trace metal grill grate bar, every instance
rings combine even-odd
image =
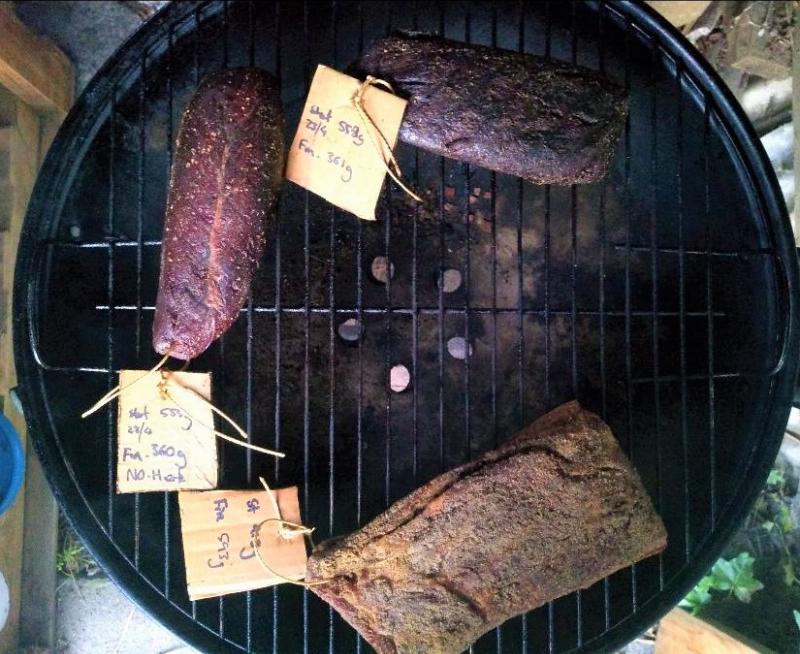
[[[99,241],[68,241],[57,239],[41,239],[38,244],[63,248],[98,249],[114,247],[114,249],[139,247],[138,241],[113,238],[107,240]],[[734,250],[697,249],[685,248],[682,251],[685,256],[691,256],[737,258],[745,258],[753,256],[765,256],[774,258],[776,254],[773,248],[758,248]],[[615,243],[611,246],[618,250],[629,250],[633,253],[641,253],[649,255],[652,250],[651,245],[627,245],[623,243]],[[677,246],[666,246],[660,245],[657,249],[658,253],[677,254],[682,250]],[[149,239],[140,243],[144,247],[161,247],[161,240]]]
[[[172,25],[168,28],[166,61],[167,71],[166,83],[167,87],[167,121],[166,125],[167,159],[170,170],[171,168],[174,154],[173,141],[174,128],[173,65],[173,36]],[[163,513],[164,565],[163,571],[164,575],[164,595],[169,599],[170,587],[170,572],[169,568],[171,544],[170,533],[170,493],[162,492]],[[220,625],[220,635],[222,635],[222,625]]]
[[[601,387],[601,396],[602,418],[607,421],[607,393],[605,328],[606,324],[605,294],[606,274],[606,200],[607,184],[605,180],[600,186],[599,207],[599,235],[600,239],[599,286],[599,329],[600,337],[599,348]],[[605,0],[600,3],[598,10],[598,69],[601,74],[605,74]],[[611,593],[610,580],[608,576],[603,579],[603,608],[604,626],[607,631],[611,624],[611,610],[610,597]]]
[[[358,354],[357,442],[357,477],[356,518],[357,524],[362,524],[363,462],[364,441],[363,422],[364,396],[364,371],[363,332],[357,342]],[[357,245],[356,272],[356,296],[358,328],[364,330],[363,293],[363,224],[361,220],[356,220]],[[364,28],[363,7],[360,1],[357,6],[358,29],[358,53],[362,52],[364,47]],[[364,642],[357,632],[356,637],[356,654],[361,654]]]
[[[334,314],[349,315],[363,313],[369,315],[399,314],[404,315],[436,315],[440,310],[434,307],[372,307],[340,306],[332,308],[313,304],[307,308],[313,314],[329,314],[332,310]],[[460,315],[464,314],[481,315],[516,315],[520,313],[526,316],[572,316],[572,310],[503,308],[481,307],[443,307],[441,311],[445,315]],[[254,305],[251,310],[255,313],[264,313],[303,314],[307,310],[305,306],[268,306]],[[653,317],[653,310],[632,310],[628,312],[621,310],[607,310],[602,313],[608,317]],[[94,310],[106,312],[111,308],[115,311],[137,312],[137,305],[127,304],[109,305],[101,304],[93,306]],[[707,320],[709,311],[690,311],[686,310],[683,317]],[[576,310],[576,316],[583,317],[599,316],[602,312],[592,309]],[[663,310],[656,313],[660,317],[681,317],[680,311]],[[725,317],[727,313],[720,311],[714,311],[711,317]],[[144,311],[155,311],[154,305],[145,305],[140,308]],[[240,312],[245,315],[250,311],[246,305]]]
[[[108,190],[107,229],[109,233],[114,233],[115,227],[115,161],[116,141],[115,137],[116,117],[116,87],[111,92],[110,104],[109,133]],[[107,517],[107,531],[113,538],[114,528],[114,496],[113,492],[115,444],[115,413],[111,404],[106,407],[107,427],[107,500],[108,504]],[[107,386],[109,390],[114,386],[113,370],[114,366],[114,310],[110,309],[107,314],[107,351],[108,373]],[[114,247],[108,249],[107,272],[107,300],[110,307],[114,306]]]
[[[545,275],[544,288],[545,356],[545,399],[548,407],[551,403],[551,390],[550,386],[551,374],[550,325],[550,250],[551,190],[550,185],[546,185],[544,189],[545,196],[544,203],[544,219],[545,223],[544,248]],[[547,643],[548,653],[552,654],[555,650],[555,606],[552,600],[547,603]],[[552,39],[551,10],[550,0],[546,0],[545,5],[545,19],[546,25],[544,58],[549,59],[551,55]]]
[[[252,438],[253,432],[253,323],[254,317],[252,288],[248,294],[246,306],[245,343],[245,367],[246,373],[245,396],[245,430]],[[248,24],[248,66],[255,66],[255,27],[253,2],[249,0],[247,4]],[[252,648],[253,600],[253,592],[248,590],[245,594],[245,637],[246,647],[249,652]],[[245,472],[248,486],[252,488],[258,488],[253,472],[252,451],[247,449],[245,455]],[[276,381],[275,398],[276,436],[278,432],[280,409],[280,403],[278,379],[280,375],[280,364],[275,366]],[[276,246],[275,266],[277,279],[280,279],[280,249]],[[275,213],[276,227],[275,232],[277,236],[280,232],[280,208],[278,200]],[[281,311],[275,311],[275,317],[276,323],[280,321]],[[280,359],[280,347],[276,345],[276,359]],[[276,288],[276,307],[280,305]],[[278,330],[276,326],[276,341],[279,341]],[[276,621],[277,615],[273,610],[273,621]],[[277,486],[277,469],[275,475],[275,481]]]
[[[652,345],[653,367],[655,381],[653,385],[654,399],[655,427],[654,434],[656,454],[656,510],[663,513],[664,504],[662,483],[661,398],[659,381],[659,317],[658,308],[659,304],[658,283],[658,237],[657,233],[658,219],[657,201],[659,184],[658,165],[658,115],[655,66],[659,52],[654,48],[652,52],[653,66],[651,71],[652,89],[650,101],[651,107],[650,123],[651,133],[651,209],[650,232],[651,241],[652,315]],[[659,582],[659,590],[664,588],[664,556],[662,551],[658,556]]]
[[[137,210],[136,291],[136,336],[135,351],[137,364],[141,366],[142,316],[142,304],[143,231],[145,182],[144,174],[146,139],[145,118],[145,104],[147,74],[146,57],[142,56],[140,63],[140,74],[138,98],[138,127],[139,149],[137,160]],[[135,567],[139,568],[140,546],[140,522],[141,500],[139,493],[134,493],[134,557]]]
[[[336,263],[336,222],[337,210],[332,204],[329,210],[330,219],[329,254],[330,263],[328,286],[329,307],[328,336],[329,355],[328,360],[328,401],[329,405],[328,428],[328,532],[332,536],[335,532],[335,482],[336,477],[335,456],[335,403],[336,385],[335,362],[335,285]],[[333,2],[330,22],[333,51],[334,67],[339,69],[338,44],[337,35],[338,5]],[[329,653],[334,654],[334,613],[332,607],[328,607],[329,638],[328,645]]]
[[[676,129],[677,139],[676,184],[678,233],[679,249],[678,255],[679,277],[679,310],[680,314],[679,329],[680,376],[681,380],[681,442],[683,454],[683,511],[682,518],[683,524],[685,561],[690,559],[690,524],[688,519],[690,507],[687,398],[686,325],[685,314],[686,310],[684,238],[683,160],[683,108],[681,91],[682,87],[682,65],[677,61],[675,72],[675,81],[678,88],[677,99],[677,125]]]
[[[525,352],[524,313],[523,309],[524,291],[523,259],[524,255],[522,233],[524,218],[523,204],[524,200],[524,184],[522,179],[518,179],[517,186],[518,209],[517,216],[517,243],[518,303],[518,396],[519,426],[525,424]],[[524,52],[526,39],[525,24],[525,0],[520,0],[518,9],[519,15],[518,52]],[[523,654],[527,653],[528,629],[527,615],[523,615],[521,619],[521,637]]]
[[[275,315],[275,360],[274,438],[273,444],[275,451],[281,451],[282,445],[281,431],[282,427],[282,397],[281,393],[282,377],[282,327],[283,327],[281,306],[282,302],[282,262],[281,229],[282,200],[279,195],[276,205],[275,214],[276,219],[274,232],[275,248],[275,286],[274,290],[276,310]],[[275,74],[279,87],[282,88],[283,73],[280,40],[280,3],[276,3],[273,14],[276,35],[273,45],[273,56],[275,63]],[[272,650],[277,651],[277,626],[279,622],[279,613],[278,590],[276,586],[272,591],[272,617],[273,621],[272,640]],[[273,463],[273,473],[277,484],[280,477],[280,459],[276,458]],[[248,651],[252,635],[252,624],[250,614],[253,608],[248,608]],[[256,4],[251,2],[251,8]],[[304,631],[304,643],[306,639]],[[254,41],[251,45],[251,51]]]
[[[631,217],[630,213],[631,193],[631,118],[630,111],[626,117],[624,132],[624,192],[625,204],[624,213],[626,242],[624,272],[625,306],[625,369],[627,396],[627,417],[628,457],[635,464],[635,456],[633,421],[633,394],[632,371],[631,334],[631,313],[632,309],[631,296]],[[630,55],[632,23],[626,18],[626,24],[624,50],[624,86],[626,93],[630,94],[631,86],[631,59]],[[633,611],[637,611],[637,565],[630,565],[631,590],[631,603]]]
[[[192,38],[192,79],[193,89],[196,91],[200,83],[200,62],[199,58],[200,42],[200,36],[201,24],[199,11],[196,9],[192,15],[194,23],[194,28]],[[191,610],[193,619],[197,621],[197,601],[191,600]],[[162,242],[159,239],[158,244]]]
[[[578,241],[578,227],[577,204],[578,191],[577,186],[573,184],[570,189],[570,223],[571,277],[570,281],[571,303],[570,338],[571,360],[571,381],[573,396],[577,398],[580,397],[578,382],[577,300]],[[582,590],[578,589],[575,593],[576,607],[576,627],[575,631],[576,645],[579,649],[583,643],[583,611]],[[577,54],[578,42],[577,37],[576,4],[571,2],[571,60],[573,64],[577,64]]]
[[[706,223],[706,240],[708,252],[706,260],[706,293],[708,313],[707,328],[708,379],[709,443],[709,479],[710,521],[712,530],[716,524],[716,446],[715,401],[714,366],[714,334],[712,280],[712,259],[710,255],[712,239],[711,228],[711,197],[709,179],[711,173],[709,153],[710,145],[710,109],[707,96],[704,102],[703,132],[704,154],[704,215]]]

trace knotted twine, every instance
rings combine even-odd
[[[399,165],[387,140],[381,131],[366,112],[363,101],[366,90],[372,86],[385,88],[389,93],[396,95],[391,85],[384,80],[368,75],[352,99],[352,103],[363,123],[370,141],[376,150],[386,170],[395,183],[412,198],[419,202],[423,202],[422,198],[405,185],[401,180],[402,172]],[[373,133],[378,135],[384,147],[379,144]]]
[[[266,571],[285,582],[308,588],[328,583],[332,580],[320,580],[314,581],[296,580],[283,576],[268,565],[261,555],[258,544],[258,538],[261,529],[266,523],[277,522],[281,524],[278,534],[283,540],[289,540],[301,536],[306,536],[313,547],[311,535],[315,529],[282,519],[279,506],[264,477],[258,477],[272,503],[275,513],[279,517],[268,518],[253,526],[251,534],[251,546],[259,562]]]
[[[118,397],[126,390],[143,379],[158,373],[161,377],[158,387],[162,399],[168,399],[201,426],[209,427],[191,416],[175,399],[167,387],[191,393],[205,404],[215,413],[228,422],[242,439],[246,440],[250,437],[237,423],[221,410],[194,391],[172,381],[172,371],[163,369],[170,356],[168,352],[160,361],[143,375],[122,387],[119,384],[109,391],[81,415],[82,419],[88,417]],[[308,588],[327,583],[331,580],[321,580],[310,582],[288,578],[271,568],[262,557],[258,544],[258,538],[262,527],[267,523],[276,522],[280,523],[279,536],[283,539],[287,540],[301,536],[307,536],[313,548],[311,535],[315,529],[282,519],[280,508],[264,477],[258,477],[273,507],[276,517],[266,519],[253,526],[250,544],[261,566],[270,574],[285,582]],[[240,441],[215,429],[210,428],[216,436],[240,446],[260,452],[282,458],[285,454]],[[181,369],[188,367],[188,360]]]
[[[168,399],[195,422],[211,430],[213,434],[219,438],[248,449],[280,458],[286,457],[284,453],[257,446],[247,442],[250,436],[236,422],[220,409],[196,392],[179,384],[172,379],[173,372],[163,368],[171,355],[169,351],[156,365],[140,377],[122,387],[119,384],[109,391],[87,410],[81,414],[81,418],[86,418],[120,396],[123,392],[144,379],[159,373],[161,377],[158,387],[162,399]],[[232,426],[242,441],[235,438],[199,421],[181,406],[170,391],[176,389],[186,393],[191,393],[194,398],[199,400]],[[182,371],[188,364],[188,360],[181,369]]]

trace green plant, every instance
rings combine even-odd
[[[56,566],[57,572],[68,577],[84,574],[90,576],[94,575],[98,569],[95,562],[71,528],[65,524],[61,527],[60,547],[56,555]]]
[[[736,541],[736,546],[750,551],[759,558],[773,552],[778,553],[784,582],[788,587],[800,583],[796,573],[797,569],[796,561],[800,550],[800,536],[791,509],[791,496],[788,487],[788,481],[785,472],[775,467],[769,474],[766,485],[756,502],[753,510],[746,520],[745,525]]]
[[[93,562],[84,549],[80,544],[72,544],[58,551],[56,558],[56,568],[59,573],[69,576],[73,576],[93,566]]]
[[[711,602],[713,598],[711,591],[725,592],[729,596],[734,596],[742,602],[749,603],[754,593],[764,588],[763,584],[754,576],[753,565],[755,561],[752,555],[747,552],[741,552],[734,558],[730,560],[722,558],[715,563],[709,574],[703,577],[694,588],[680,603],[681,607],[689,609],[693,615],[699,614],[705,606]]]

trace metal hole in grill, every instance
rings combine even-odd
[[[570,60],[604,72],[630,89],[630,117],[610,175],[601,185],[542,188],[400,145],[398,159],[426,203],[417,207],[389,184],[378,207],[379,223],[365,224],[286,182],[268,251],[238,323],[192,367],[213,372],[215,400],[262,444],[288,453],[278,464],[222,445],[220,486],[251,487],[265,472],[277,486],[299,484],[304,521],[322,538],[351,531],[428,479],[491,448],[548,409],[574,397],[606,419],[638,470],[669,530],[667,551],[500,627],[477,642],[474,652],[592,651],[620,645],[657,620],[709,566],[754,498],[777,449],[792,392],[798,349],[794,298],[797,270],[787,218],[760,148],[719,82],[674,33],[644,7],[613,3],[230,3],[175,3],[155,18],[103,69],[73,110],[43,168],[26,222],[15,284],[16,369],[34,442],[63,507],[96,556],[128,593],[188,642],[212,651],[329,652],[367,651],[350,627],[315,597],[289,586],[191,603],[186,598],[176,499],[172,494],[114,494],[115,415],[112,407],[81,423],[78,413],[114,383],[117,369],[153,365],[150,338],[167,179],[174,136],[183,109],[201,77],[222,67],[255,64],[280,77],[289,143],[316,62],[344,69],[371,41],[397,27],[436,32],[451,38]],[[388,373],[400,362],[410,373],[406,392],[392,392]],[[376,284],[370,267],[377,256],[392,263],[393,273]],[[460,273],[458,289],[448,293],[439,281],[445,269]],[[338,328],[357,324],[357,342],[345,343]],[[465,358],[447,353],[451,342],[462,343]]]

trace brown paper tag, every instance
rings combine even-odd
[[[269,518],[281,518],[289,522],[300,523],[300,513],[297,486],[272,491],[282,514],[277,516],[266,491],[217,490],[202,492],[179,492],[179,503],[188,595],[193,600],[267,587],[285,582],[264,569],[251,544],[256,525]],[[263,560],[277,573],[288,578],[298,580],[305,576],[307,557],[304,537],[283,538],[279,533],[281,525],[277,522],[270,522],[262,525],[258,534],[259,552]]]
[[[318,65],[288,157],[286,175],[288,179],[326,199],[333,204],[366,220],[375,220],[375,207],[384,181],[389,154],[381,138],[373,132],[373,139],[366,131],[372,126],[365,126],[352,102],[361,84],[359,80],[322,65]],[[407,101],[372,86],[364,92],[363,103],[366,112],[393,150]]]
[[[158,387],[161,378],[160,374],[141,370],[121,370],[119,380],[122,391],[119,398],[117,460],[117,492],[121,493],[186,489],[211,489],[217,486],[217,460],[216,437],[213,432],[213,412],[194,393],[210,400],[211,386],[210,373],[170,372],[170,388],[178,384],[194,392],[180,391],[178,407],[172,399],[162,397]]]

